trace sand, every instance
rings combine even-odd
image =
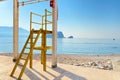
[[[120,57],[119,55],[58,55],[58,61],[57,68],[51,68],[51,55],[47,55],[47,70],[46,72],[42,70],[42,65],[40,63],[40,56],[36,55],[34,55],[34,61],[33,59],[34,66],[33,64],[33,69],[30,69],[28,65],[22,77],[22,80],[120,80],[120,73],[119,69],[120,69],[119,63]],[[15,74],[14,77],[11,77],[9,76],[11,72],[14,65],[14,63],[12,61],[13,58],[11,54],[0,54],[0,80],[16,80],[18,76],[18,74],[20,70],[20,68],[17,69]],[[100,60],[111,60],[114,65],[114,66],[113,70],[107,70],[99,69],[88,67],[78,66],[70,64],[68,64],[72,62],[74,63],[76,62],[76,58],[78,62],[84,62]],[[115,68],[117,69],[114,69]]]

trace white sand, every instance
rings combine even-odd
[[[27,65],[27,67],[24,74],[23,73],[22,80],[120,80],[120,72],[114,71],[104,70],[89,68],[80,67],[66,64],[62,64],[58,63],[58,67],[53,69],[51,67],[51,63],[49,62],[47,62],[47,70],[45,73],[42,69],[42,66],[38,60],[34,60],[34,62],[33,69],[30,69]],[[13,68],[14,64],[12,61],[12,57],[0,55],[0,80],[16,80],[18,76],[18,74],[20,70],[20,68],[17,69],[15,74],[14,77],[11,77],[9,76]]]

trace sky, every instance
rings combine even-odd
[[[120,0],[58,0],[58,31],[62,31],[64,33],[65,37],[67,37],[71,35],[77,38],[120,38]],[[40,2],[42,3],[33,4],[29,5],[21,6],[19,10],[20,10],[19,17],[19,27],[21,27],[27,30],[29,30],[29,25],[30,13],[31,11],[36,13],[43,14],[44,14],[44,10],[45,8],[51,11],[52,10],[49,5],[49,2]],[[0,2],[0,26],[13,26],[13,0],[8,0],[4,2]],[[23,0],[18,0],[21,1]]]

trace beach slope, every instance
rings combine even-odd
[[[51,67],[51,62],[47,62],[47,70],[45,73],[42,69],[43,66],[41,65],[39,60],[34,60],[33,62],[34,66],[33,64],[33,69],[30,69],[28,65],[22,77],[22,80],[120,80],[120,72],[115,71],[111,70],[103,70],[92,68],[87,68],[79,66],[79,67],[77,66],[65,64],[58,63],[58,67],[53,69]],[[8,56],[0,55],[0,80],[16,80],[19,74],[18,74],[20,70],[20,68],[18,68],[14,76],[15,77],[10,77],[10,74],[13,68],[14,64],[12,61],[12,57]]]

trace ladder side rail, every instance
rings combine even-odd
[[[26,62],[25,60],[24,66],[21,71],[18,79],[22,79],[21,78],[25,69],[27,65],[28,61],[29,60],[33,50],[36,43],[42,30],[40,30],[36,37],[35,41],[34,41],[30,50],[30,52],[27,57]],[[33,35],[33,30],[34,32],[33,28],[31,32]]]
[[[44,25],[45,19],[44,20],[45,16],[43,14],[42,19],[42,30],[44,30],[44,29],[45,23]],[[44,46],[44,42],[43,38],[44,36],[42,31],[41,40],[41,46],[43,47]],[[44,64],[43,58],[43,54],[44,54],[43,50],[41,50],[41,64]]]
[[[25,47],[26,47],[31,35],[30,34],[21,52],[17,61],[16,62],[16,63],[10,75],[10,76],[14,76],[13,75],[20,61],[20,57],[21,59],[23,52],[24,54]]]
[[[33,43],[33,38],[34,34],[33,33],[34,29],[33,28],[31,32],[30,43],[30,55],[31,53],[30,58],[30,66],[29,64],[30,68],[32,68],[32,64],[34,63],[32,63],[33,55],[33,49],[32,51]]]
[[[33,44],[34,47],[39,37],[41,32],[42,32],[42,29],[39,30],[41,31],[39,31]]]
[[[30,32],[30,34],[23,48],[21,53],[24,53],[24,51],[29,41],[32,34]]]
[[[30,49],[30,51],[28,55],[26,60],[25,61],[23,68],[22,68],[20,73],[18,79],[21,79],[22,76],[28,63],[28,61],[32,53]],[[32,47],[32,49],[33,49],[33,48]]]

